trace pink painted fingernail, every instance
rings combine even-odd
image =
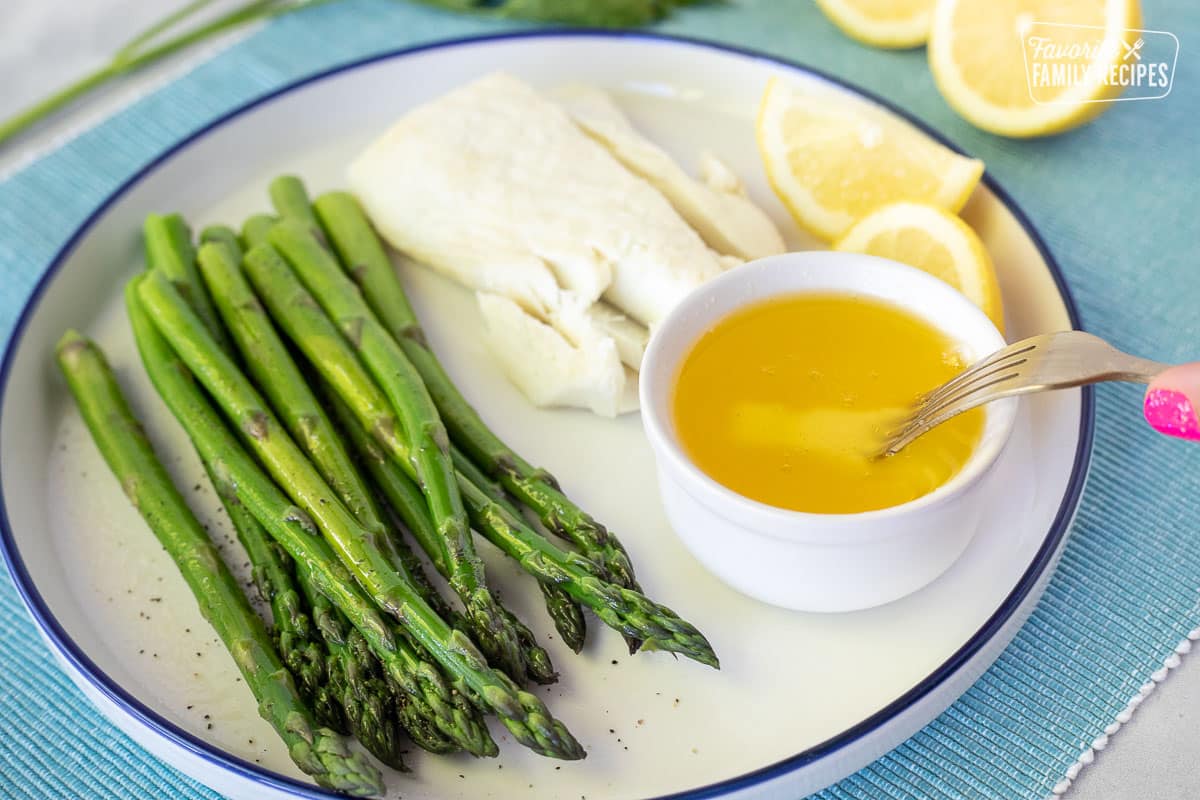
[[[1166,389],[1153,389],[1146,394],[1144,405],[1144,414],[1147,421],[1157,431],[1172,436],[1194,441],[1200,441],[1200,423],[1195,409],[1187,397],[1182,392]]]

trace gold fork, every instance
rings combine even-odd
[[[1078,386],[1105,381],[1122,381],[1148,384],[1157,375],[1171,366],[1125,354],[1098,337],[1081,331],[1065,331],[1035,336],[1016,342],[989,355],[941,386],[919,397],[913,410],[887,438],[880,455],[893,455],[926,432],[960,413],[994,400],[1024,394]]]

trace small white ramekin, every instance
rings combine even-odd
[[[921,588],[943,573],[961,554],[979,526],[983,494],[990,491],[992,467],[1012,431],[1017,399],[988,403],[982,440],[960,472],[944,485],[919,499],[890,508],[854,514],[813,514],[780,509],[747,498],[716,482],[691,462],[678,441],[672,415],[672,393],[681,362],[700,337],[718,321],[737,309],[775,296],[812,292],[833,292],[875,298],[899,306],[930,322],[959,344],[968,363],[1005,346],[1004,338],[983,312],[955,289],[922,271],[881,258],[851,253],[808,251],[773,256],[732,269],[689,295],[657,326],[639,373],[642,422],[655,455],[660,491],[671,526],[694,555],[719,578],[750,597],[790,609],[827,612],[857,610],[890,602]],[[828,332],[833,342],[839,331]]]

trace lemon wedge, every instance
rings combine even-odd
[[[843,234],[853,223],[880,206],[902,200],[929,203],[956,213],[964,204],[983,173],[984,163],[955,153],[881,107],[838,90],[814,85],[793,86],[777,78],[770,81],[761,100],[756,126],[757,143],[771,185],[799,224],[824,239],[832,240]]]
[[[911,48],[925,44],[930,27],[931,13],[935,0],[816,0],[816,4],[831,21],[850,37],[869,45],[886,48]]]
[[[960,291],[984,311],[1002,333],[1004,329],[1002,298],[992,261],[980,237],[960,218],[934,206],[907,202],[900,202],[879,208],[855,224],[834,246],[836,250],[863,253],[883,257],[918,268],[944,281]]]
[[[1012,137],[1032,137],[1056,133],[1075,127],[1104,111],[1110,104],[1101,101],[1117,96],[1121,87],[1094,81],[1081,81],[1056,88],[1039,87],[1032,79],[1033,60],[1038,58],[1033,38],[1051,42],[1059,53],[1078,52],[1074,59],[1056,55],[1054,65],[1107,72],[1110,66],[1119,65],[1127,48],[1138,35],[1141,16],[1138,0],[1006,0],[1002,2],[980,2],[976,0],[939,0],[934,9],[928,43],[928,59],[936,83],[946,102],[971,123],[990,132]]]

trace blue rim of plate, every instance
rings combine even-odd
[[[431,50],[468,46],[503,40],[583,37],[648,41],[653,44],[684,45],[752,58],[824,80],[882,106],[957,153],[964,151],[928,125],[885,99],[844,80],[803,64],[749,49],[702,39],[653,33],[582,29],[546,29],[459,38],[404,48],[360,59],[301,78],[242,104],[201,127],[163,151],[124,182],[96,207],[56,254],[20,313],[0,366],[0,410],[6,393],[13,357],[42,296],[68,256],[110,206],[170,158],[204,136],[245,113],[310,84],[369,65]],[[978,631],[925,679],[877,712],[844,731],[793,756],[733,778],[652,799],[657,800],[697,800],[718,797],[765,783],[826,757],[874,731],[935,690],[988,643],[1018,609],[1050,564],[1072,521],[1084,487],[1094,436],[1094,388],[1083,388],[1080,429],[1071,476],[1059,508],[1040,549],[1012,591]],[[37,624],[67,662],[118,707],[163,738],[211,764],[268,787],[315,800],[330,800],[342,796],[266,769],[218,749],[165,719],[122,688],[79,649],[55,618],[37,590],[16,548],[0,481],[0,549],[19,592]],[[1081,328],[1077,306],[1058,264],[1030,220],[1009,194],[985,172],[981,181],[1013,215],[1034,244],[1052,276],[1073,328]]]

